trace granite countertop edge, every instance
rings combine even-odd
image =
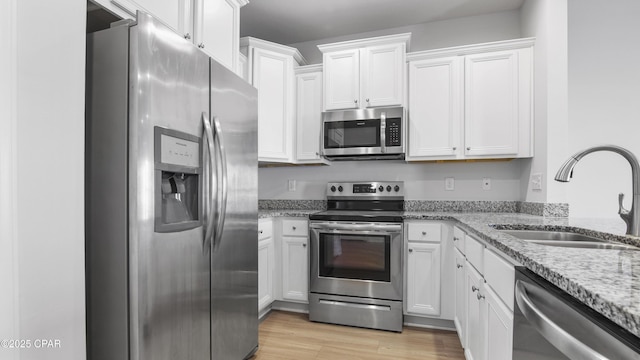
[[[640,338],[640,271],[627,271],[627,267],[640,269],[640,251],[624,250],[602,250],[553,247],[527,243],[497,230],[493,225],[498,225],[502,228],[516,229],[520,228],[571,231],[601,238],[611,241],[640,246],[640,239],[623,235],[619,222],[614,220],[598,221],[589,219],[551,218],[515,213],[482,213],[405,211],[404,220],[429,220],[452,221],[468,233],[482,240],[520,264],[529,269],[636,336]],[[284,210],[259,210],[259,218],[286,217],[296,217],[307,218],[310,214],[323,210]]]

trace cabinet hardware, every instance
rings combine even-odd
[[[204,43],[200,43],[199,45],[198,43],[198,48],[204,49],[203,48],[205,47]]]
[[[354,103],[357,104],[358,102],[357,98],[355,101],[354,99]]]
[[[478,291],[477,298],[478,300],[485,299],[485,296],[480,294]]]
[[[453,241],[457,241],[460,239],[457,237],[453,237]]]
[[[295,232],[296,228],[295,225],[294,227],[293,225],[292,230],[294,230]]]
[[[413,249],[408,249],[408,250],[411,254],[413,251]]]
[[[262,234],[263,232],[263,230],[260,230],[259,233]]]
[[[458,264],[456,264],[457,268],[462,268],[463,266],[464,265]]]
[[[471,147],[468,147],[465,149],[470,150],[471,150]]]
[[[455,151],[457,148],[458,147],[454,147],[451,149]]]
[[[427,235],[426,231],[422,231],[422,235],[425,236]]]
[[[185,39],[190,40],[191,38],[191,37],[190,33],[186,33],[184,36]]]
[[[368,104],[370,102],[369,98],[367,98],[366,101]]]
[[[301,245],[304,247],[305,249],[307,245],[306,243]]]
[[[472,288],[472,292],[480,291],[479,290],[479,288],[473,285],[472,284],[471,290]]]

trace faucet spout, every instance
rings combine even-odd
[[[627,211],[622,206],[622,197],[619,197],[619,205],[620,203],[619,213],[621,217],[627,225],[627,234],[635,236],[640,236],[640,212],[637,205],[640,204],[640,165],[635,155],[627,149],[613,145],[603,145],[589,148],[574,154],[561,166],[555,176],[555,181],[566,182],[570,181],[573,174],[573,169],[578,162],[585,156],[591,153],[601,151],[610,151],[618,154],[624,157],[630,164],[632,172],[632,177],[633,195],[631,209]]]

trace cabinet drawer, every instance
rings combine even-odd
[[[270,219],[260,219],[258,223],[258,239],[260,240],[272,237],[272,220]]]
[[[465,254],[465,233],[463,230],[456,226],[454,226],[453,231],[453,239],[454,245],[458,250],[464,254]]]
[[[497,254],[491,250],[485,249],[484,252],[484,273],[485,279],[489,285],[504,303],[508,306],[510,310],[514,311],[514,279],[515,275],[514,266],[503,259]]]
[[[282,220],[282,234],[289,236],[308,236],[308,225],[307,220]]]
[[[484,274],[483,257],[484,245],[470,236],[466,235],[465,238],[465,253],[468,261],[476,268],[479,273]]]
[[[416,223],[412,222],[407,224],[408,238],[409,241],[432,242],[441,242],[441,224],[437,223]]]

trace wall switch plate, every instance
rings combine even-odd
[[[486,191],[489,190],[491,190],[491,179],[489,178],[483,178],[482,181],[482,189]]]
[[[542,174],[540,173],[536,173],[531,175],[531,182],[532,190],[542,190]]]
[[[445,191],[453,191],[455,188],[455,179],[452,177],[448,177],[446,178],[445,179]]]
[[[288,191],[291,192],[295,191],[296,189],[296,180],[288,180]]]

